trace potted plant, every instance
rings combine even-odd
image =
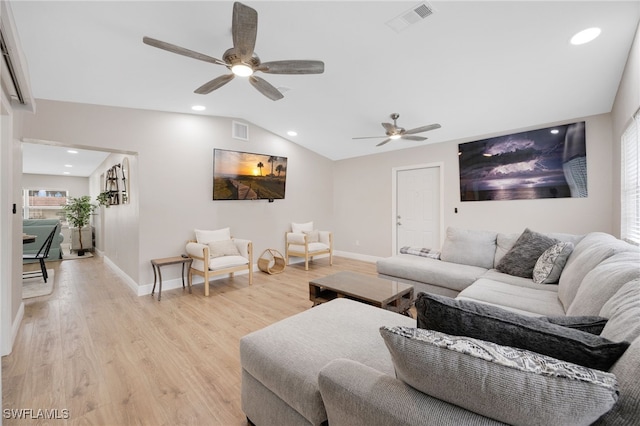
[[[96,198],[97,201],[99,206],[105,206],[109,209],[111,195],[110,191],[102,191]]]
[[[91,196],[82,196],[77,198],[71,198],[63,208],[65,212],[67,219],[73,227],[78,228],[80,249],[78,251],[78,256],[84,256],[85,252],[82,240],[82,228],[89,224],[90,216],[93,213],[97,206],[91,203]]]

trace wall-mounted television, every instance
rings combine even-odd
[[[258,200],[263,199],[272,200],[285,198],[287,167],[287,157],[219,149],[214,149],[213,186],[213,200]]]

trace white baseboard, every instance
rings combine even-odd
[[[123,271],[112,261],[100,251],[99,255],[103,257],[105,263],[115,271],[127,284],[134,293],[139,296],[140,292],[138,284],[127,274]]]
[[[338,256],[347,258],[371,263],[375,263],[379,260],[384,259],[383,257],[367,255],[356,253],[351,252],[339,251],[334,250],[334,256]]]
[[[25,308],[24,302],[21,302],[17,313],[12,323],[11,330],[11,340],[7,347],[3,347],[6,345],[3,345],[2,350],[1,356],[5,356],[11,353],[21,325],[22,321],[24,317],[24,306]],[[4,340],[3,338],[3,342],[7,342]]]

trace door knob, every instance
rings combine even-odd
[[[401,222],[397,222],[397,225],[400,226],[401,226]]]

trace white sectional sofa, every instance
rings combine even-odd
[[[557,284],[539,284],[528,278],[510,276],[495,269],[521,236],[479,231],[449,229],[440,261],[411,255],[393,257],[385,270],[385,260],[378,264],[382,275],[411,280],[418,293],[434,289],[457,298],[444,298],[455,304],[478,306],[515,316],[524,329],[548,328],[565,332],[562,325],[539,325],[559,318],[571,320],[576,316],[597,316],[606,323],[598,336],[581,331],[576,332],[588,342],[605,338],[605,347],[625,344],[622,356],[604,371],[548,357],[543,346],[536,352],[461,335],[453,335],[417,327],[417,320],[349,300],[337,299],[301,313],[245,336],[240,343],[242,374],[242,407],[249,420],[258,426],[275,424],[284,425],[487,425],[510,424],[536,425],[559,424],[640,425],[640,249],[599,231],[582,236],[555,234],[555,238],[575,245],[563,267]],[[409,271],[402,272],[403,265],[410,265]]]

